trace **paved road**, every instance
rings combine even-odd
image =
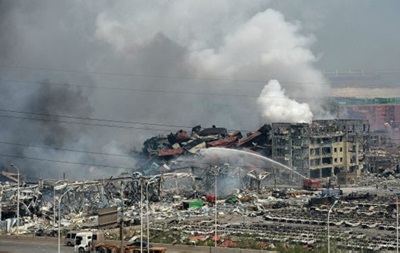
[[[15,236],[0,235],[0,253],[37,253],[44,252],[53,253],[58,251],[58,242],[57,238],[47,237],[19,236],[18,238]],[[218,248],[208,247],[194,247],[183,245],[161,245],[167,248],[167,253],[189,253],[193,252],[198,253],[267,253],[272,251],[251,250],[237,249]],[[74,253],[74,248],[63,245],[60,245],[60,253]]]
[[[25,238],[20,236],[17,238],[14,236],[6,237],[1,235],[0,240],[0,253],[27,253],[54,252],[58,252],[58,242],[56,238],[41,238],[35,237]],[[73,253],[74,251],[73,247],[68,247],[60,244],[60,253]]]

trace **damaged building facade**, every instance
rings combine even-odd
[[[166,136],[157,136],[147,140],[143,150],[149,165],[143,167],[143,173],[135,171],[106,179],[77,181],[59,180],[41,180],[33,184],[24,182],[23,176],[18,188],[15,173],[6,172],[0,173],[7,182],[0,182],[0,212],[2,216],[0,223],[0,233],[12,233],[57,236],[59,225],[63,234],[70,230],[103,229],[107,239],[116,239],[119,232],[118,224],[124,228],[124,241],[137,240],[147,231],[146,241],[176,244],[207,245],[211,243],[223,247],[230,241],[229,247],[246,247],[248,240],[266,243],[260,249],[273,249],[275,244],[287,243],[317,247],[321,239],[321,235],[326,233],[326,216],[334,199],[330,197],[319,197],[317,192],[300,189],[300,185],[261,187],[256,184],[271,176],[254,170],[255,164],[221,164],[225,157],[219,157],[215,166],[206,166],[195,169],[186,167],[186,172],[174,170],[174,163],[180,158],[195,157],[202,151],[216,148],[223,151],[229,150],[231,155],[237,157],[243,152],[264,156],[283,164],[308,177],[323,178],[337,177],[339,184],[344,180],[352,184],[353,175],[358,175],[367,170],[381,172],[381,167],[394,163],[399,164],[398,156],[393,160],[387,161],[380,159],[380,152],[372,153],[368,144],[369,126],[364,120],[317,120],[309,124],[273,123],[243,136],[238,130],[231,133],[224,128],[215,127],[203,129],[197,126],[191,134],[182,130]],[[332,211],[330,224],[335,234],[336,245],[343,249],[371,249],[371,253],[381,249],[393,249],[395,216],[390,208],[394,200],[393,196],[383,196],[392,191],[391,186],[383,177],[371,177],[373,174],[363,173],[366,178],[361,177],[354,187],[370,185],[374,194],[352,192],[348,195],[336,196],[341,202]],[[111,207],[119,211],[119,223],[102,224],[102,211]],[[242,176],[253,179],[245,184],[235,185],[228,195],[221,194],[233,180]],[[16,206],[19,201],[20,223],[16,224]],[[347,232],[349,228],[359,231],[356,236]],[[387,236],[378,239],[375,234],[387,232]],[[314,252],[326,252],[322,247]],[[20,201],[16,199],[19,190]],[[283,174],[288,171],[276,170]],[[218,192],[213,198],[208,196]],[[386,191],[383,186],[390,188]]]
[[[231,134],[224,128],[215,127],[203,129],[199,126],[193,128],[191,134],[181,130],[175,134],[171,133],[168,137],[159,136],[151,138],[144,143],[143,153],[148,161],[158,163],[165,163],[179,156],[196,154],[201,149],[213,147],[239,149],[262,155],[291,168],[305,177],[310,178],[327,178],[336,177],[340,178],[340,184],[352,183],[364,167],[364,154],[368,151],[369,125],[367,120],[357,120],[337,119],[335,120],[315,120],[311,124],[303,123],[273,123],[269,125],[265,125],[258,130],[243,136],[241,132],[236,131]]]
[[[353,184],[356,177],[360,176],[361,171],[364,167],[364,158],[369,149],[369,125],[367,120],[326,120],[322,121],[314,121],[311,126],[310,149],[310,178],[319,178],[337,176],[339,184]]]
[[[302,174],[310,178],[320,178],[339,177],[342,184],[347,184],[348,175],[355,177],[359,176],[364,165],[363,160],[365,154],[368,150],[369,126],[368,122],[364,120],[339,120],[315,120],[310,124],[272,123],[272,159],[295,169]]]
[[[283,164],[293,168],[303,175],[307,177],[309,173],[310,155],[309,147],[310,143],[310,129],[309,124],[303,123],[294,124],[290,123],[273,123],[271,132],[272,146],[272,154],[271,158],[276,161]]]

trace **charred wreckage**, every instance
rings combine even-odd
[[[1,171],[0,200],[0,233],[36,233],[40,235],[57,235],[56,224],[61,224],[64,232],[73,229],[99,228],[99,212],[104,208],[117,207],[122,214],[124,227],[134,227],[133,231],[125,231],[124,239],[137,238],[138,232],[135,226],[141,224],[140,216],[145,212],[151,215],[150,223],[152,234],[162,231],[172,231],[169,236],[170,242],[197,244],[202,241],[213,240],[223,247],[241,246],[236,237],[245,235],[251,232],[257,234],[258,241],[263,243],[259,248],[272,248],[274,243],[290,242],[312,246],[322,240],[319,236],[326,226],[325,214],[334,199],[341,199],[333,214],[331,224],[342,248],[391,249],[392,209],[385,208],[393,205],[395,199],[390,196],[390,185],[385,177],[374,177],[368,170],[363,171],[364,155],[369,149],[367,138],[369,128],[363,120],[329,121],[315,121],[313,125],[279,123],[265,126],[244,136],[239,130],[229,134],[226,128],[215,127],[203,129],[199,126],[194,127],[190,134],[183,130],[164,136],[155,136],[145,141],[141,155],[146,162],[138,169],[107,179],[76,181],[43,179],[33,183],[17,179],[17,173]],[[376,193],[361,194],[356,192],[343,196],[329,196],[324,199],[315,192],[298,189],[300,179],[314,176],[320,179],[329,178],[329,183],[338,186],[340,173],[357,175],[357,180],[348,181],[348,186],[385,185],[388,196],[383,197]],[[330,156],[335,157],[334,149],[349,147],[347,151],[355,158],[341,163],[323,159]],[[388,236],[378,238],[358,229],[381,230]],[[317,157],[319,148],[322,163],[318,166],[309,162],[311,158]],[[218,228],[213,225],[213,211],[218,213]],[[216,229],[223,231],[224,236],[212,237]],[[16,209],[19,205],[20,223],[16,223]],[[293,224],[305,226],[301,233]],[[343,233],[334,227],[347,227]],[[311,171],[319,167],[323,168],[317,173]],[[359,233],[349,232],[356,228]],[[211,208],[218,203],[218,209]],[[156,240],[154,235],[148,240]]]

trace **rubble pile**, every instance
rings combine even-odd
[[[37,184],[32,186],[24,186],[19,189],[19,195],[20,211],[30,215],[33,213],[41,212],[39,207],[42,193],[39,190]],[[17,186],[14,184],[8,184],[4,185],[1,185],[1,191],[0,200],[8,204],[2,205],[1,209],[3,213],[15,212],[15,207],[17,203]],[[2,218],[8,218],[6,216]]]
[[[260,242],[273,243],[283,243],[310,245],[326,242],[327,213],[331,205],[307,206],[307,202],[313,196],[299,195],[286,199],[277,199],[272,196],[272,192],[268,199],[256,199],[246,203],[239,202],[234,205],[227,205],[222,202],[217,206],[218,218],[218,224],[216,228],[214,221],[215,209],[206,207],[195,210],[189,210],[185,213],[174,217],[170,216],[160,221],[156,218],[151,223],[152,234],[162,231],[166,234],[173,234],[181,239],[180,243],[192,243],[197,245],[207,241],[212,241],[217,228],[218,238],[220,244],[233,237],[237,238],[235,242],[252,238]],[[389,205],[394,201],[393,197],[379,197],[368,194],[361,194],[353,192],[353,193],[340,197],[340,205],[332,212],[330,222],[333,238],[338,246],[344,249],[392,250],[395,245],[394,224],[397,217]],[[282,202],[286,205],[275,205]],[[377,233],[385,236],[377,237]],[[158,215],[153,213],[154,217]]]
[[[96,216],[99,209],[116,206],[120,208],[122,204],[129,211],[125,212],[128,225],[136,222],[137,214],[140,209],[140,199],[148,199],[151,203],[183,201],[187,199],[201,198],[205,200],[206,192],[204,186],[213,188],[215,178],[227,177],[226,171],[222,168],[218,170],[214,167],[202,172],[203,179],[198,181],[199,177],[191,173],[179,172],[148,176],[144,176],[137,172],[130,175],[122,175],[116,178],[70,182],[66,180],[52,181],[41,180],[37,183],[23,183],[19,186],[15,183],[9,183],[1,185],[0,198],[1,202],[0,209],[2,216],[0,220],[4,220],[0,226],[4,231],[9,232],[15,224],[16,216],[17,196],[19,191],[20,218],[25,221],[20,223],[21,233],[27,233],[36,228],[38,223],[48,231],[53,231],[57,227],[60,214],[62,226],[70,228],[84,228],[96,226]],[[153,208],[162,212],[173,209],[165,205],[160,205]],[[253,177],[257,176],[253,173],[249,173]],[[60,201],[60,195],[64,196]],[[9,218],[9,223],[5,222]]]
[[[14,179],[0,185],[0,232],[5,233],[34,234],[38,236],[56,236],[60,225],[62,231],[101,227],[99,215],[104,208],[115,207],[124,227],[123,234],[125,240],[134,240],[145,229],[149,228],[150,236],[147,240],[156,242],[206,245],[216,241],[220,247],[243,247],[251,241],[260,249],[272,249],[274,245],[283,243],[304,245],[311,248],[326,241],[327,215],[335,199],[340,201],[332,211],[329,222],[336,245],[344,249],[389,250],[393,248],[396,215],[393,194],[400,188],[398,157],[392,152],[387,163],[378,159],[383,153],[378,150],[365,158],[372,164],[343,196],[326,195],[326,191],[312,191],[304,190],[295,169],[287,168],[286,173],[273,166],[274,161],[267,158],[274,151],[285,160],[287,148],[293,148],[294,162],[303,162],[308,159],[304,153],[308,146],[307,137],[309,133],[305,125],[296,125],[289,128],[284,124],[274,124],[275,128],[265,125],[256,131],[243,136],[239,130],[229,134],[228,129],[216,127],[208,128],[194,127],[190,133],[180,130],[167,136],[155,136],[145,141],[142,154],[147,162],[141,168],[114,178],[78,181],[58,180],[41,180],[36,183],[19,182]],[[336,177],[326,177],[321,186],[332,192],[343,192]],[[105,234],[108,239],[119,239],[118,223],[107,226]],[[321,134],[332,131],[314,123],[313,129]],[[204,157],[204,150],[217,150],[208,161]],[[220,154],[229,150],[229,156],[237,159],[233,163]],[[19,228],[16,222],[16,205],[20,210]],[[238,152],[244,152],[253,155],[247,160]],[[316,141],[319,137],[315,138],[314,149],[322,143]],[[340,139],[343,133],[339,132],[333,137]],[[276,135],[275,140],[271,140],[271,133]],[[290,137],[293,145],[287,147]]]
[[[204,184],[195,174],[179,172],[147,176],[137,172],[129,175],[125,174],[115,178],[79,182],[59,181],[41,181],[37,184],[21,184],[19,188],[20,192],[21,221],[18,230],[20,234],[35,234],[39,236],[56,236],[59,222],[63,232],[98,227],[98,210],[105,207],[116,206],[120,211],[123,206],[124,240],[137,239],[142,225],[142,229],[149,227],[151,241],[157,242],[205,245],[216,240],[220,246],[229,245],[241,246],[247,240],[263,244],[259,248],[267,248],[277,244],[285,243],[305,245],[312,247],[326,241],[327,214],[334,198],[329,197],[327,202],[316,204],[310,200],[321,197],[319,192],[301,190],[300,186],[292,188],[258,186],[252,189],[249,184],[242,188],[237,188],[229,194],[213,196],[215,192],[203,188]],[[341,248],[378,250],[391,249],[393,245],[396,215],[393,206],[395,199],[388,189],[377,189],[373,186],[368,188],[377,192],[356,192],[357,188],[342,196],[337,196],[341,203],[332,210],[329,224],[332,230],[333,239]],[[1,233],[16,233],[15,214],[17,184],[10,183],[1,185],[2,214]],[[110,239],[118,239],[118,227],[105,230],[105,235]],[[227,168],[222,167],[217,170],[210,168],[210,183],[214,182],[216,171],[224,172]],[[149,215],[149,226],[143,217]],[[217,211],[217,228],[214,224]],[[60,203],[58,197],[65,193]],[[218,237],[214,238],[216,228]],[[376,234],[385,235],[377,238]],[[147,208],[147,198],[150,202]]]
[[[214,126],[211,128],[203,128],[199,125],[192,128],[191,134],[183,130],[180,130],[175,133],[171,133],[167,136],[163,136],[161,135],[153,137],[145,141],[142,154],[145,158],[155,162],[161,162],[163,163],[179,156],[187,154],[196,154],[200,149],[212,147],[234,148],[250,150],[265,155],[267,155],[271,145],[271,141],[269,136],[269,132],[271,128],[269,125],[265,125],[258,130],[253,132],[249,132],[244,138],[239,130],[232,133],[228,133],[228,129]]]
[[[367,165],[367,172],[371,173],[387,178],[391,179],[400,178],[400,156],[399,152],[400,150],[398,146],[394,148],[377,148],[373,149],[366,155]]]

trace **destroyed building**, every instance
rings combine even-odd
[[[176,134],[171,133],[168,137],[160,136],[150,138],[144,144],[143,152],[148,162],[156,163],[166,163],[177,156],[195,154],[201,149],[205,148],[216,147],[239,149],[257,153],[296,170],[300,174],[308,178],[327,178],[339,176],[342,180],[341,184],[354,183],[355,178],[359,176],[364,165],[363,158],[369,147],[368,141],[369,135],[369,125],[367,120],[357,120],[338,119],[334,120],[315,120],[311,124],[303,123],[273,123],[269,125],[265,125],[256,131],[248,133],[244,138],[238,130],[231,134],[224,128],[213,127],[203,129],[199,126],[194,127],[190,134],[180,129]]]
[[[310,158],[310,178],[317,178],[330,177],[337,175],[339,184],[343,184],[354,183],[355,178],[359,177],[364,165],[364,158],[365,154],[369,149],[369,125],[367,120],[343,120],[324,120],[314,121],[311,125]]]
[[[203,128],[200,126],[193,127],[191,133],[181,130],[175,133],[172,133],[167,136],[160,135],[151,138],[145,141],[142,151],[142,156],[146,161],[160,163],[166,162],[181,155],[185,155],[196,154],[200,149],[204,148],[217,147],[230,148],[247,149],[261,154],[265,156],[269,156],[271,152],[270,149],[271,144],[270,139],[270,131],[271,127],[269,125],[265,125],[258,130],[253,132],[249,132],[244,138],[239,130],[232,133],[228,133],[227,129],[213,126],[212,128]]]
[[[112,207],[120,212],[125,233],[124,240],[131,240],[143,234],[142,228],[150,232],[148,241],[177,244],[211,242],[215,231],[219,232],[218,246],[222,248],[226,241],[240,237],[236,242],[248,240],[249,235],[258,242],[273,243],[287,242],[300,245],[317,245],[326,228],[326,215],[334,199],[315,192],[288,188],[260,187],[259,183],[269,174],[253,174],[252,168],[240,168],[227,164],[199,169],[200,176],[189,169],[186,173],[169,170],[168,162],[176,161],[175,157],[195,157],[200,147],[203,151],[217,148],[228,149],[232,156],[239,156],[242,151],[267,157],[286,165],[300,173],[320,178],[337,176],[341,180],[349,182],[363,169],[382,171],[382,166],[392,166],[395,173],[399,172],[399,159],[383,160],[379,149],[369,152],[368,138],[369,126],[365,120],[317,120],[309,124],[273,123],[243,136],[238,130],[231,133],[224,128],[213,127],[209,129],[195,128],[189,133],[182,130],[166,137],[157,136],[145,141],[144,152],[150,166],[146,167],[146,173],[160,173],[150,176],[137,172],[127,173],[115,178],[71,182],[67,180],[41,180],[35,185],[26,184],[22,178],[18,189],[15,174],[3,173],[9,179],[0,185],[0,207],[4,222],[0,220],[0,229],[3,233],[36,234],[43,230],[47,236],[56,236],[59,224],[63,234],[70,230],[102,228],[111,239],[118,235],[117,223],[103,223],[103,210]],[[348,195],[334,197],[342,200],[331,213],[331,224],[338,247],[345,249],[392,249],[395,216],[388,209],[395,200],[390,196],[382,196],[393,190],[375,189],[378,180],[373,177],[373,191],[362,194],[353,192]],[[249,180],[240,184],[228,195],[219,194],[232,184],[231,178],[239,178],[245,175]],[[20,209],[20,224],[16,224],[15,212],[18,201]],[[371,235],[387,232],[389,236],[381,239]],[[357,236],[347,233],[348,229],[358,230]],[[209,188],[218,193],[213,196],[204,188]],[[214,230],[216,224],[213,217],[218,217],[218,230]],[[166,165],[150,168],[154,162]],[[392,154],[398,153],[400,146],[392,149]],[[150,215],[149,219],[143,220],[143,213]],[[367,181],[359,180],[364,186]],[[20,201],[16,198],[19,190]],[[382,184],[388,184],[382,179]],[[334,189],[327,190],[332,193]]]
[[[400,144],[400,98],[396,97],[382,98],[384,97],[366,98],[344,97],[335,97],[329,102],[336,104],[336,111],[337,117],[351,119],[367,119],[370,125],[371,134],[375,140],[371,141],[376,145],[396,145]]]
[[[359,176],[363,165],[362,161],[365,153],[368,149],[368,142],[369,126],[367,120],[315,120],[310,124],[272,123],[272,159],[295,169],[302,174],[310,178],[327,178],[337,176],[352,174],[356,177]],[[342,182],[343,185],[348,182]]]
[[[400,149],[400,145],[396,146],[380,146],[382,145],[376,146],[371,146],[370,152],[366,156],[366,165],[367,163],[366,171],[384,176],[385,177],[391,177],[395,176],[396,178],[400,178],[400,155],[399,153]]]
[[[369,120],[370,125],[372,131],[380,130],[386,128],[385,124],[389,123],[392,129],[398,129],[400,126],[400,98],[352,98],[336,97],[335,100],[337,101],[339,108],[339,113],[342,115],[347,115],[348,117]]]
[[[296,169],[300,173],[308,178],[309,170],[309,160],[310,154],[309,150],[310,138],[310,129],[309,124],[305,123],[294,124],[290,123],[273,123],[272,126],[271,136],[272,138],[272,154],[271,158],[276,161],[283,164]]]

